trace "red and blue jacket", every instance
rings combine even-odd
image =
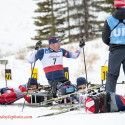
[[[42,64],[44,72],[45,72],[46,77],[48,81],[59,80],[65,78],[64,74],[63,61],[63,57],[70,58],[77,58],[79,56],[80,52],[80,50],[78,50],[75,52],[70,52],[62,48],[61,48],[56,52],[53,50],[49,48],[44,48],[42,49],[41,49],[37,51],[32,53],[29,58],[28,60],[30,63],[34,63],[35,61],[40,60]]]
[[[0,91],[0,104],[9,104],[13,103],[18,100],[22,98],[24,98],[29,104],[30,102],[30,96],[29,96],[26,94],[27,90],[27,89],[26,85],[21,85],[17,88],[19,89],[7,88],[9,87],[1,88]]]

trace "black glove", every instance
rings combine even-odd
[[[82,48],[85,46],[85,42],[84,39],[81,39],[79,43],[79,47]]]
[[[42,47],[42,42],[40,41],[38,41],[35,46],[35,50],[40,50],[38,49]]]

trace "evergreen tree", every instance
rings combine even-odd
[[[33,38],[36,40],[44,40],[48,39],[49,36],[61,36],[62,38],[63,34],[63,29],[61,25],[64,23],[65,19],[66,18],[62,18],[62,16],[61,9],[65,7],[60,8],[60,4],[62,4],[62,2],[59,2],[55,0],[56,1],[52,0],[44,0],[44,1],[37,3],[38,8],[34,11],[39,14],[38,15],[38,16],[34,18],[35,20],[35,24],[38,28],[36,29],[37,33],[37,35]]]
[[[97,12],[101,11],[109,13],[113,11],[114,9],[113,4],[114,0],[95,0],[93,4],[93,5],[96,9],[96,13]]]
[[[111,12],[113,9],[113,5],[112,7],[113,0],[59,0],[43,0],[42,2],[38,2],[37,4],[38,8],[34,11],[38,14],[37,15],[35,18],[35,24],[37,27],[36,32],[37,30],[37,35],[33,38],[39,40],[44,40],[48,39],[49,36],[57,36],[61,38],[63,43],[76,42],[78,41],[80,36],[82,35],[83,36],[87,39],[93,39],[93,38],[98,36],[101,33],[102,25],[104,21],[105,20],[97,20],[98,14],[98,12]]]
[[[106,14],[107,13],[108,14],[112,12],[113,10],[114,12],[114,9],[113,4],[114,0],[94,0],[92,3],[92,5],[94,9],[95,14],[98,14],[99,12],[103,12],[103,15],[105,13]],[[99,20],[93,19],[96,20],[95,23],[97,25],[95,29],[95,32],[98,32],[96,33],[101,34],[102,30],[102,26],[103,26],[105,20]]]
[[[77,26],[79,30],[78,34],[77,35],[78,37],[82,36],[83,38],[83,36],[87,39],[93,39],[93,37],[97,36],[97,32],[94,31],[95,29],[96,26],[97,28],[97,24],[95,24],[95,21],[97,21],[92,19],[97,17],[93,14],[93,10],[92,6],[93,2],[90,0],[83,0],[79,1],[79,2],[74,0],[74,7],[76,8],[77,12],[77,18],[78,20],[74,22],[77,22]],[[76,18],[75,15],[74,17]]]

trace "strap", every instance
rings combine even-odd
[[[123,23],[125,26],[125,22],[123,22],[123,19],[118,19],[119,21],[117,25],[111,30],[111,32],[121,23]]]
[[[101,93],[99,97],[100,101],[99,108],[100,109],[100,113],[104,112],[104,95],[102,94]]]
[[[99,103],[99,99],[96,95],[95,97],[95,101],[94,99],[95,103],[96,110],[95,108],[95,113],[99,113],[99,106],[100,108]]]
[[[103,112],[107,112],[107,93],[104,93],[103,96]]]
[[[104,104],[105,112],[110,112],[110,106],[111,100],[110,93],[106,93],[105,100],[104,99]]]

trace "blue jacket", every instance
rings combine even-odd
[[[125,35],[124,31],[125,25],[123,24],[124,23],[125,23],[125,8],[119,8],[121,9],[116,9],[116,10],[112,15],[108,17],[104,24],[103,30],[102,33],[102,38],[103,42],[109,46],[109,50],[112,51],[116,49],[121,49],[121,48],[125,49],[125,45],[124,38],[125,40]],[[119,24],[119,20],[120,22],[123,21],[123,22],[123,23],[120,23]]]
[[[116,44],[121,45],[119,44],[124,45],[125,45],[125,19],[121,21],[124,21],[122,22],[120,22],[120,20],[117,19],[112,16],[109,16],[107,20],[107,22],[109,26],[111,31],[110,40],[110,44]]]

